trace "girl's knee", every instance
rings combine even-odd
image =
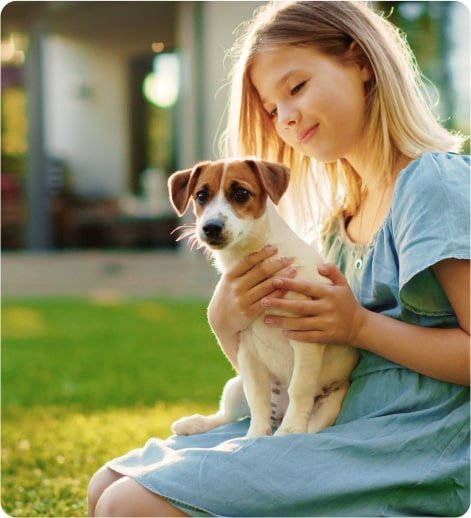
[[[187,516],[170,504],[164,498],[157,495],[146,489],[132,479],[127,477],[123,477],[104,490],[98,501],[96,508],[95,516],[100,517],[123,517],[152,516],[164,516],[168,517],[177,516]]]
[[[97,503],[103,492],[112,484],[123,476],[105,466],[103,466],[94,474],[89,483],[87,496],[88,504],[88,516],[95,516],[95,511]]]

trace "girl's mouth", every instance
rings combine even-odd
[[[301,132],[297,135],[297,138],[298,142],[303,143],[303,144],[310,140],[314,135],[316,133],[319,126],[319,123],[318,123],[314,125]]]

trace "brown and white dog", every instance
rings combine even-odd
[[[216,427],[250,415],[252,419],[247,436],[270,435],[278,417],[282,419],[275,435],[292,433],[315,432],[334,424],[349,385],[350,374],[359,359],[356,350],[347,346],[299,343],[284,336],[281,330],[265,326],[262,315],[248,328],[240,333],[238,356],[240,375],[228,381],[224,388],[218,412],[210,416],[193,415],[174,422],[172,428],[176,434],[185,435],[204,432]],[[281,164],[251,159],[241,160],[223,160],[199,163],[194,168],[174,173],[169,180],[170,198],[177,213],[183,216],[192,198],[197,221],[195,231],[197,240],[208,248],[214,257],[219,270],[223,272],[248,254],[259,250],[268,244],[275,245],[280,256],[295,257],[297,278],[323,283],[329,282],[317,273],[317,267],[322,261],[318,252],[296,235],[278,213],[274,205],[278,203],[289,183],[289,169]],[[299,294],[288,292],[286,298],[305,298]]]

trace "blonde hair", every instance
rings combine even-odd
[[[318,51],[340,60],[345,59],[346,53],[354,41],[371,67],[372,79],[366,85],[367,117],[369,122],[366,134],[365,148],[371,155],[371,161],[382,181],[391,182],[401,153],[413,159],[428,151],[461,151],[464,138],[443,128],[433,114],[422,77],[412,53],[400,30],[382,16],[374,12],[366,2],[348,1],[318,1],[270,2],[259,9],[253,20],[244,27],[232,50],[234,62],[230,77],[231,83],[227,128],[222,139],[222,154],[227,157],[252,155],[286,164],[293,172],[289,192],[283,199],[282,211],[300,234],[312,233],[311,219],[331,221],[342,212],[354,215],[362,201],[363,189],[360,178],[345,160],[323,164],[300,154],[281,140],[277,134],[272,120],[267,116],[249,76],[250,66],[258,52],[283,46],[312,46]],[[322,206],[313,209],[313,196],[316,192]]]

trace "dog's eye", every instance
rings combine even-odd
[[[206,190],[202,190],[198,192],[195,197],[197,202],[201,205],[204,205],[208,199],[209,196],[207,191]]]
[[[234,189],[233,194],[232,192],[233,197],[237,202],[242,203],[246,202],[250,198],[251,194],[247,189],[240,187],[238,187]]]

